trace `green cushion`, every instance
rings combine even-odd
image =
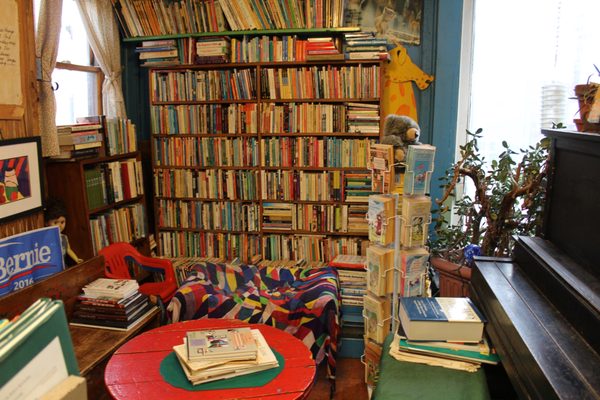
[[[462,399],[466,400],[489,399],[490,397],[483,367],[474,373],[449,369],[445,368],[401,361],[395,359],[389,355],[390,344],[394,336],[391,332],[385,340],[380,365],[379,380],[373,395],[372,400],[385,400],[389,399],[400,400],[419,400],[434,399],[455,400]]]

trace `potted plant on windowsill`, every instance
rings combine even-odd
[[[595,78],[597,80],[600,75],[600,70],[595,64],[594,66],[598,76],[590,75],[586,84],[581,84],[575,85],[574,91],[579,105],[579,119],[574,119],[578,131],[583,132],[589,132],[600,133],[600,122],[598,119],[598,107],[600,107],[600,83],[591,81]],[[595,111],[591,112],[593,108]]]
[[[446,174],[441,179],[443,192],[441,198],[436,200],[437,208],[434,212],[435,229],[430,242],[432,267],[440,274],[440,296],[467,296],[473,255],[508,257],[511,253],[514,235],[531,235],[537,233],[541,226],[543,205],[546,189],[548,162],[548,140],[544,139],[535,145],[516,152],[511,149],[507,143],[503,141],[503,150],[497,159],[487,164],[481,154],[477,143],[483,129],[479,129],[474,133],[467,131],[468,141],[461,147],[459,160],[447,170]],[[456,186],[465,183],[472,185],[472,191],[467,188],[465,195],[455,199]],[[454,223],[449,221],[450,211],[454,211]]]

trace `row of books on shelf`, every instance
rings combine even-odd
[[[189,257],[216,258],[230,260],[237,258],[246,262],[250,260],[256,255],[262,254],[261,249],[261,241],[259,235],[215,232],[173,231],[158,230],[158,247],[159,253],[165,257]]]
[[[274,200],[287,201],[344,201],[348,203],[367,203],[369,195],[373,193],[366,182],[365,174],[349,172],[333,171],[316,172],[290,171],[261,171],[261,188],[262,198],[266,201]]]
[[[101,328],[115,330],[129,330],[138,324],[156,308],[150,301],[147,296],[139,292],[139,285],[135,280],[125,279],[99,278],[84,286],[74,305],[71,321],[71,325]]]
[[[175,3],[145,0],[113,0],[114,9],[124,33],[127,37],[156,36],[192,33],[246,30],[264,30],[298,28],[333,28],[343,26],[345,0],[318,0],[308,3],[297,0],[288,1],[280,0],[271,1],[265,0],[184,0]]]
[[[293,67],[284,66],[260,68],[258,87],[256,85],[256,68],[252,66],[229,69],[208,69],[155,70],[150,74],[151,84],[151,101],[156,102],[239,100],[256,100],[260,91],[260,98],[266,100],[305,99],[309,100],[322,99],[380,99],[380,88],[381,68],[378,64],[368,65],[328,65]]]
[[[176,65],[205,64],[243,63],[252,62],[295,62],[318,61],[355,60],[387,60],[389,56],[387,48],[388,44],[386,39],[374,37],[374,32],[354,32],[344,34],[343,41],[338,37],[310,37],[303,39],[296,35],[270,36],[258,36],[250,37],[246,35],[240,38],[223,36],[200,37],[200,38],[165,39],[153,41],[143,41],[136,49],[142,66],[157,67]]]
[[[245,204],[238,202],[208,202],[181,200],[166,200],[162,199],[157,202],[161,214],[158,217],[158,224],[160,227],[173,228],[192,228],[208,230],[228,230],[250,232],[259,230],[260,226],[260,207],[258,203]]]
[[[221,199],[252,201],[259,201],[258,194],[266,201],[339,201],[349,203],[367,203],[370,195],[375,194],[371,189],[371,174],[367,172],[345,171],[306,172],[302,171],[269,171],[225,170],[209,169],[205,170],[187,169],[154,169],[154,192],[156,197],[181,198],[200,198],[204,201],[217,201]]]
[[[273,103],[215,104],[156,105],[151,107],[151,125],[153,134],[169,135],[186,134],[210,135],[225,134],[258,134],[262,135],[288,133],[303,133],[307,135],[319,133],[379,133],[379,108],[377,104],[351,102],[339,104],[311,103],[298,103],[292,102],[280,105]]]
[[[203,257],[229,259],[238,258],[246,263],[255,256],[259,255],[265,260],[279,260],[284,259],[326,262],[332,259],[339,254],[364,254],[369,242],[363,237],[331,237],[316,234],[306,235],[264,234],[180,231],[170,230],[159,230],[158,236],[159,240],[158,247],[161,254],[166,257]]]
[[[128,159],[120,161],[116,161],[93,165],[85,168],[84,173],[87,200],[89,209],[94,209],[99,208],[105,205],[134,198],[144,194],[141,161],[134,159]]]
[[[235,170],[213,169],[202,170],[192,169],[155,169],[153,178],[154,182],[154,191],[155,197],[217,199],[258,201],[258,188],[259,170]]]
[[[237,136],[232,138],[204,136],[196,137],[173,135],[154,138],[154,164],[162,166],[228,167],[279,167],[346,168],[359,168],[366,169],[367,161],[367,149],[370,144],[370,139],[353,139],[333,137],[329,138],[306,137],[257,139],[253,137]]]
[[[281,138],[274,137],[260,140],[261,165],[268,167],[295,167],[366,168],[366,151],[372,141],[368,139],[352,139],[333,137],[328,138],[308,137],[285,137]]]
[[[353,233],[362,234],[367,232],[367,223],[364,217],[367,209],[366,205],[359,204],[349,205],[326,205],[304,204],[276,203],[263,203],[261,216],[262,220],[261,228],[265,230],[293,230],[308,231],[318,233],[332,232],[343,233]]]
[[[239,202],[206,202],[186,200],[161,200],[157,202],[161,211],[158,217],[158,226],[162,228],[215,230],[245,232],[256,232],[260,230],[296,230],[320,233],[328,232],[345,233],[367,233],[367,224],[364,217],[366,205],[328,205],[277,203],[262,203],[262,208],[258,203],[248,204],[243,204]]]
[[[136,239],[146,237],[148,232],[147,219],[144,206],[140,203],[136,203],[111,210],[101,214],[95,214],[90,220],[90,230],[93,248],[95,255],[101,249],[112,243],[121,242],[131,242]]]
[[[122,118],[107,118],[103,116],[76,117],[77,123],[57,126],[57,133],[60,152],[57,156],[52,156],[53,159],[68,159],[88,157],[111,156],[137,151],[137,141],[136,137],[135,126],[130,120]]]
[[[195,101],[240,100],[252,100],[257,98],[256,77],[256,70],[252,68],[240,68],[236,69],[194,70],[155,71],[150,74],[151,84],[151,101],[156,102]]]
[[[185,332],[184,342],[173,347],[174,353],[186,377],[193,385],[197,385],[222,379],[226,379],[279,367],[279,361],[262,334],[260,330],[247,327],[202,330]]]
[[[258,133],[258,126],[259,104],[255,103],[247,103],[237,104],[194,104],[172,105],[154,105],[150,107],[151,133],[156,134],[172,135],[179,134],[237,134]]]
[[[233,138],[213,137],[178,137],[170,138],[162,137],[154,139],[154,164],[161,166],[184,166],[207,167],[215,166],[250,167],[255,167],[259,166],[258,142],[258,138],[242,136]]]

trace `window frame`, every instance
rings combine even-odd
[[[102,99],[103,95],[102,90],[102,84],[104,79],[104,75],[100,67],[94,65],[94,58],[93,51],[90,46],[91,61],[89,66],[77,64],[66,62],[56,62],[55,69],[60,69],[70,71],[91,73],[95,74],[96,79],[97,95],[96,104],[98,105],[97,110],[97,115],[103,115],[103,106]]]

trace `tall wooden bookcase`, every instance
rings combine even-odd
[[[144,253],[148,254],[146,206],[146,198],[143,192],[136,190],[136,196],[125,196],[114,201],[110,197],[97,201],[90,206],[90,196],[102,196],[102,190],[125,190],[125,184],[136,184],[140,189],[142,185],[141,175],[132,177],[125,183],[126,177],[122,177],[121,184],[114,182],[108,176],[102,175],[103,183],[97,178],[90,179],[89,171],[96,168],[101,168],[109,164],[122,166],[126,162],[141,161],[140,151],[135,151],[118,155],[56,161],[49,161],[46,165],[46,172],[48,184],[48,192],[50,197],[55,197],[62,200],[67,212],[67,221],[64,233],[68,236],[70,246],[81,259],[89,259],[94,256],[102,245],[97,237],[104,234],[122,238],[127,241],[131,242]],[[99,220],[105,221],[107,225],[100,225]],[[130,188],[127,192],[132,193]]]
[[[368,142],[379,139],[379,132],[365,133],[349,132],[347,122],[348,109],[359,104],[379,110],[381,87],[381,61],[320,61],[316,62],[267,62],[232,64],[189,65],[151,69],[149,75],[156,233],[158,238],[160,253],[166,256],[211,256],[247,260],[258,253],[265,259],[299,259],[328,261],[338,253],[360,254],[362,242],[367,240],[366,220],[367,196],[363,202],[346,201],[346,183],[353,174],[367,174]]]

